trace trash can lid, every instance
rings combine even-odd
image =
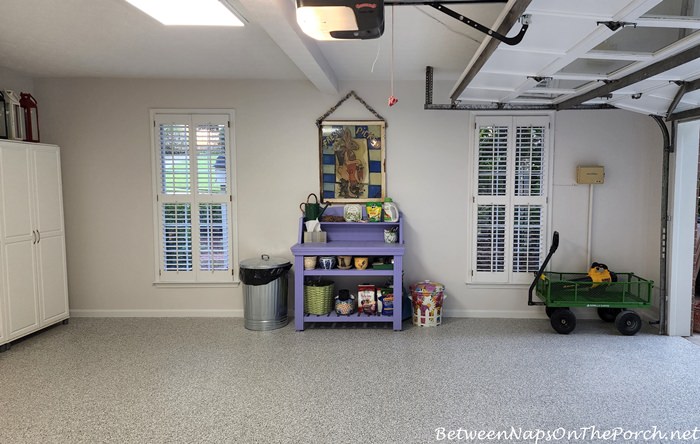
[[[263,254],[258,258],[254,258],[246,259],[240,262],[240,267],[248,269],[270,269],[288,266],[292,263],[287,259],[279,257],[271,257],[267,254]]]

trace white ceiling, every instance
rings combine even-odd
[[[674,112],[693,110],[700,106],[700,81],[681,97],[679,82],[700,79],[700,63],[695,58],[642,79],[596,96],[600,89],[700,45],[700,0],[511,0],[499,3],[449,4],[450,8],[495,30],[524,8],[531,22],[522,42],[514,46],[499,44],[474,29],[430,7],[413,5],[385,6],[386,26],[384,35],[377,40],[316,42],[303,34],[295,23],[295,0],[226,0],[248,21],[244,28],[188,27],[165,27],[122,0],[3,0],[0,15],[0,66],[35,78],[60,77],[180,78],[197,79],[309,79],[321,92],[338,95],[340,82],[367,80],[389,81],[392,65],[395,80],[425,80],[426,65],[434,67],[434,79],[456,82],[450,97],[458,107],[547,107],[558,109],[571,107],[575,98],[588,94],[584,106],[612,106],[664,117],[677,101]],[[614,31],[600,22],[609,21],[632,24]],[[522,26],[516,22],[507,34],[514,35]]]
[[[104,77],[224,79],[309,79],[323,92],[338,93],[338,81],[389,80],[392,40],[392,8],[386,6],[387,24],[385,34],[377,40],[318,42],[303,35],[294,21],[295,0],[228,0],[249,21],[244,28],[165,27],[122,0],[2,0],[0,16],[0,66],[34,77]],[[394,49],[394,74],[396,80],[423,80],[426,65],[435,66],[435,78],[457,79],[485,36],[428,6],[395,6]],[[491,27],[506,3],[452,5],[454,9]]]

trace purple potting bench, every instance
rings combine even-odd
[[[294,274],[295,326],[297,331],[304,331],[304,324],[310,322],[392,322],[394,331],[402,330],[402,261],[404,253],[403,214],[401,214],[398,222],[321,222],[321,229],[327,233],[327,243],[303,243],[305,227],[303,217],[299,222],[298,243],[291,247],[294,258]],[[328,277],[330,276],[367,277],[391,277],[393,281],[394,295],[393,316],[374,316],[353,314],[348,316],[339,316],[333,311],[326,315],[315,315],[304,313],[304,280],[308,277]],[[393,257],[393,269],[372,269],[371,262],[365,270],[350,269],[346,270],[336,268],[328,270],[317,268],[310,270],[304,270],[304,256],[330,256]],[[384,229],[398,228],[398,243],[384,243]],[[325,215],[342,215],[343,206],[327,208]]]

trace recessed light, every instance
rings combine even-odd
[[[299,7],[296,11],[297,21],[304,33],[317,40],[334,40],[330,33],[333,30],[346,30],[357,31],[358,27],[356,21],[354,12],[349,6],[332,6],[328,7]]]
[[[348,0],[296,0],[296,16],[300,29],[309,36],[317,40],[350,39],[371,39],[380,37],[384,29],[384,5],[383,0],[364,0],[360,1]]]
[[[126,1],[165,25],[204,26],[244,26],[243,21],[235,14],[230,5],[226,4],[219,0],[126,0]]]

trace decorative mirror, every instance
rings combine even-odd
[[[386,121],[352,91],[316,122],[319,129],[320,183],[322,201],[332,203],[351,203],[375,201],[382,201],[386,195],[385,156],[386,140]],[[354,97],[364,105],[378,120],[324,120],[350,97]]]
[[[359,202],[381,200],[385,197],[385,152],[384,148],[385,138],[385,121],[323,121],[320,127],[320,163],[321,193],[325,202]]]

